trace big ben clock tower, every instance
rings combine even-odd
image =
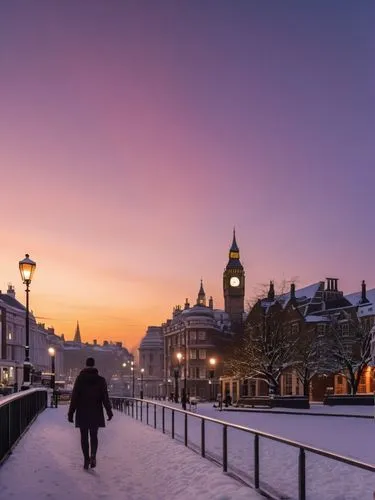
[[[225,310],[230,316],[232,323],[232,332],[239,332],[242,330],[244,309],[245,283],[245,275],[243,267],[240,261],[239,249],[236,240],[235,230],[233,230],[233,240],[229,252],[229,260],[223,274],[223,286]]]

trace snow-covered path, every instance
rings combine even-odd
[[[254,490],[239,483],[224,473],[215,465],[156,430],[117,412],[113,420],[107,424],[107,428],[99,431],[98,465],[95,470],[83,471],[79,439],[79,431],[66,421],[67,406],[62,406],[58,409],[46,409],[38,418],[17,446],[12,454],[0,469],[0,498],[12,500],[105,500],[191,500],[209,500],[259,500],[263,498]]]

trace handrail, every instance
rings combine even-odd
[[[256,435],[297,448],[310,452],[351,465],[353,465],[371,472],[375,472],[375,466],[367,463],[338,454],[318,448],[296,441],[271,434],[266,432],[221,420],[191,412],[187,410],[184,410],[160,403],[143,399],[126,397],[112,397],[115,399],[131,400],[145,403],[147,402],[156,406],[167,408],[176,412],[184,414],[187,414],[192,417],[198,418],[235,429]]]
[[[34,388],[23,391],[20,391],[0,398],[0,407],[1,407],[11,401],[25,397],[25,395],[41,391],[48,392],[48,389],[47,389],[43,387],[37,387],[39,388]]]
[[[7,396],[1,399],[0,404],[0,464],[5,460],[23,434],[35,419],[39,413],[45,409],[47,405],[47,390],[43,388],[36,388],[23,391]]]

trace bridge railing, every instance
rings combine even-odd
[[[0,465],[7,456],[25,431],[41,411],[45,409],[47,405],[47,390],[38,388],[20,392],[0,399]]]
[[[112,397],[113,408],[166,433],[173,439],[178,439],[191,449],[221,465],[224,472],[228,472],[257,489],[271,498],[297,498],[303,500],[314,497],[307,496],[307,477],[312,484],[315,494],[314,498],[323,498],[315,486],[319,478],[312,477],[306,465],[306,458],[307,454],[314,459],[318,456],[331,460],[337,465],[341,463],[350,466],[344,473],[353,478],[353,473],[359,470],[371,472],[371,478],[368,482],[374,486],[373,481],[375,466],[331,452],[254,429],[220,420],[188,411],[161,403],[143,399],[123,397]],[[291,486],[289,478],[285,480],[289,488],[293,490],[292,496],[284,496],[284,492],[280,492],[280,484],[269,485],[273,478],[269,471],[270,467],[269,459],[274,461],[277,453],[280,453],[279,471],[284,469],[287,477],[290,468],[295,471],[296,480]],[[284,451],[276,450],[267,446],[266,441],[272,441],[285,445],[289,448],[297,451],[292,457],[295,463],[287,462]],[[235,431],[241,433],[241,441],[244,445],[244,456],[238,457],[233,449],[238,440],[232,440]],[[243,469],[239,470],[238,463],[243,464],[244,459],[251,454],[251,466],[247,465],[247,474],[243,475]],[[318,465],[318,472],[322,473],[328,464],[324,463]],[[211,439],[217,440],[214,451],[211,446]],[[220,432],[213,432],[212,424],[220,428]],[[245,441],[250,435],[253,440],[245,446]],[[333,488],[334,498],[345,498],[338,495]],[[329,481],[332,485],[332,475],[328,475]],[[356,482],[351,479],[351,485]],[[266,481],[262,480],[266,476]]]

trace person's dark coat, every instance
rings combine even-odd
[[[98,370],[93,367],[86,367],[79,374],[74,385],[68,416],[72,419],[75,412],[75,427],[84,428],[90,428],[105,427],[105,422],[103,408],[104,407],[107,413],[109,420],[113,415],[108,394],[106,380],[98,374]]]

